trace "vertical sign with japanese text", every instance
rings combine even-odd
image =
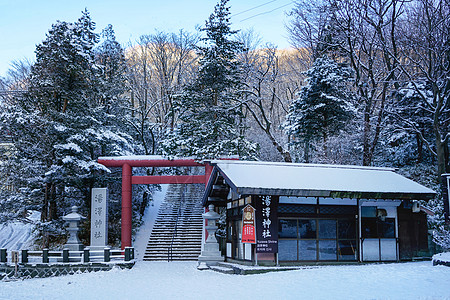
[[[244,207],[243,211],[242,228],[242,243],[246,243],[255,244],[256,242],[255,220],[255,209],[249,204]]]
[[[107,188],[93,188],[91,195],[91,237],[90,246],[93,247],[105,247],[107,244],[108,230],[107,232],[108,219],[107,221],[108,213],[108,208],[107,201],[108,203],[107,194]]]
[[[256,213],[256,236],[257,234],[256,251],[258,253],[278,253],[278,218],[277,214],[278,208],[278,196],[254,196],[254,201]]]

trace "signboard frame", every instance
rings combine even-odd
[[[267,195],[263,196],[257,195],[259,196],[254,195],[252,200],[255,206],[256,226],[256,234],[257,238],[256,247],[256,253],[278,253],[278,208],[279,196],[275,196]]]

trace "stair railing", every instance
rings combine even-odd
[[[171,243],[168,249],[168,262],[172,261],[173,259],[173,247],[174,239],[177,233],[177,231],[178,221],[181,214],[182,207],[185,201],[186,185],[187,184],[184,184],[182,190],[180,203],[177,214],[175,222],[175,227],[172,236]]]

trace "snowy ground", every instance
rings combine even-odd
[[[132,270],[119,270],[40,279],[34,279],[12,282],[0,282],[0,299],[237,299],[242,298],[263,299],[450,299],[450,267],[432,266],[430,262],[424,262],[338,266],[328,266],[292,271],[277,272],[255,275],[229,275],[208,271],[197,271],[195,262],[138,262]]]
[[[236,299],[240,298],[263,299],[410,299],[450,299],[450,268],[443,266],[432,266],[432,262],[425,262],[311,267],[300,270],[241,276],[237,275],[227,275],[210,271],[197,271],[197,262],[148,262],[138,261],[132,270],[115,269],[110,271],[40,279],[33,279],[5,282],[0,282],[0,299],[163,299]],[[155,194],[153,204],[146,209],[144,224],[137,234],[134,244],[138,260],[143,256],[148,238],[160,205],[163,200],[167,187],[163,185],[163,191]],[[24,237],[30,235],[17,225],[16,233],[22,232]],[[22,242],[16,237],[13,244],[17,247]]]

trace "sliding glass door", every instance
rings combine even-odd
[[[356,223],[354,219],[317,219],[295,218],[289,219],[279,219],[279,261],[353,261],[357,260],[357,252]]]

